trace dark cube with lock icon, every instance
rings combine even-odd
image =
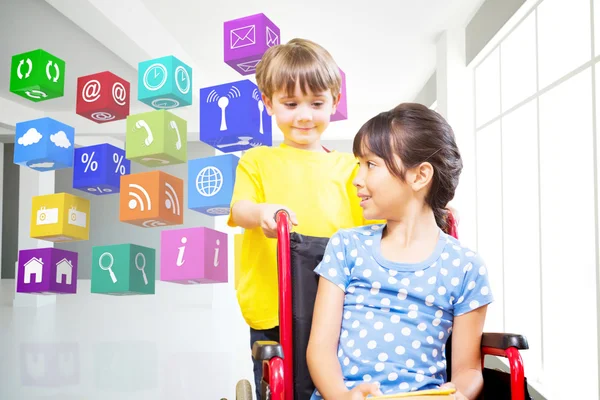
[[[24,53],[12,56],[10,83],[10,91],[18,95],[34,102],[39,102],[64,96],[65,72],[65,62],[59,58],[41,49],[38,49]]]
[[[73,187],[91,194],[100,195],[119,193],[120,189],[120,177],[130,173],[130,160],[125,158],[125,150],[119,148],[107,143],[92,146],[82,147],[75,149],[74,165],[73,172]]]
[[[131,244],[115,244],[117,245],[97,246],[92,247],[91,293],[116,295],[155,294],[155,286],[156,251],[152,248]]]
[[[200,140],[214,147],[222,152],[228,153],[246,150],[253,147],[272,145],[272,121],[262,100],[262,95],[255,84],[249,80],[243,80],[200,89]]]
[[[149,167],[161,167],[167,165],[178,164],[187,162],[187,121],[166,110],[158,110],[127,116],[126,141],[126,158],[130,160]]]
[[[155,59],[147,60],[139,63],[138,70],[138,100],[146,104],[155,109],[169,109],[187,106],[192,104],[192,69],[182,61],[173,56],[166,56]]]
[[[109,71],[106,71],[77,78],[77,90],[76,113],[96,123],[105,123],[124,119],[129,115],[130,109],[130,83]]]

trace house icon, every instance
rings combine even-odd
[[[24,265],[24,283],[28,285],[31,281],[31,275],[34,274],[35,276],[35,283],[39,283],[42,282],[42,275],[43,263],[41,258],[37,258],[33,257]]]
[[[72,271],[73,267],[70,261],[64,258],[56,264],[56,283],[62,283],[62,277],[65,276],[65,283],[70,285],[72,280]]]

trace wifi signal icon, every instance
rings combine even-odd
[[[149,195],[147,191],[143,187],[139,185],[131,182],[128,186],[130,190],[128,194],[131,198],[128,203],[129,209],[133,210],[139,207],[140,211],[144,212],[146,210],[150,211],[152,208],[152,203]],[[144,196],[143,200],[139,193],[140,193]],[[135,189],[135,191],[132,190]]]
[[[235,86],[231,86],[226,96],[220,96],[214,89],[208,94],[206,102],[208,103],[212,103],[216,101],[218,106],[221,110],[221,120],[220,131],[227,131],[226,114],[226,109],[229,104],[229,99],[232,99],[241,97],[241,93],[239,89]]]
[[[257,101],[261,101],[261,96],[258,90],[256,89],[254,89],[252,95],[253,99]]]
[[[166,190],[165,188],[165,195],[168,197],[165,201],[165,205],[167,209],[171,209],[174,215],[180,216],[181,212],[179,199],[175,190],[172,185],[165,181]]]

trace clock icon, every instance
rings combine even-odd
[[[147,89],[151,91],[155,91],[161,88],[166,83],[168,74],[167,70],[164,65],[159,63],[155,63],[148,67],[144,74],[143,81],[144,85]]]
[[[177,87],[182,94],[187,94],[190,89],[190,78],[188,73],[186,69],[182,66],[178,66],[175,71],[175,80]]]

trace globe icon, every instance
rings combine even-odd
[[[223,183],[223,178],[222,174],[220,170],[213,166],[207,166],[201,170],[198,174],[196,178],[196,187],[199,194],[205,197],[210,197],[215,195],[221,190]]]

